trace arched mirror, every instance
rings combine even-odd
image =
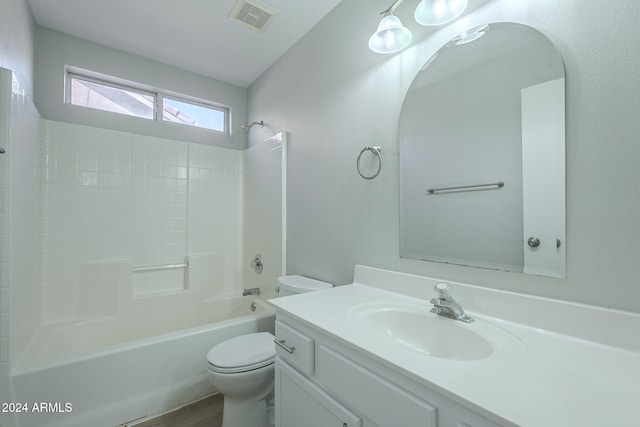
[[[565,278],[565,91],[563,62],[553,44],[541,33],[528,26],[512,23],[494,23],[472,29],[451,40],[427,61],[414,80],[405,98],[400,117],[400,257],[411,258]]]

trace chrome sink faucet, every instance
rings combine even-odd
[[[434,288],[438,298],[432,298],[430,302],[435,306],[430,311],[430,312],[468,323],[472,323],[475,319],[465,314],[462,308],[453,298],[450,293],[450,286],[446,283],[438,283]]]
[[[248,289],[246,287],[243,291],[243,296],[254,295],[260,295],[260,289],[258,288],[252,288]]]

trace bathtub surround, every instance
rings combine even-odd
[[[249,117],[260,117],[272,127],[289,129],[288,231],[288,274],[304,274],[338,284],[352,283],[353,265],[362,264],[560,299],[640,312],[640,268],[637,242],[640,238],[639,193],[640,170],[637,166],[640,155],[638,114],[640,110],[640,54],[633,43],[640,35],[637,19],[639,3],[631,1],[603,2],[596,0],[511,0],[472,1],[460,20],[447,26],[432,28],[411,27],[415,42],[399,54],[383,56],[370,52],[365,44],[379,18],[373,13],[390,6],[387,0],[344,0],[249,88]],[[517,22],[534,27],[551,39],[563,58],[566,73],[567,245],[567,279],[555,279],[398,258],[398,120],[404,95],[420,67],[439,47],[464,30],[489,22]],[[357,174],[354,161],[363,146],[382,145],[385,165],[377,179],[365,182]],[[254,128],[249,136],[251,145],[267,137],[262,129]],[[406,26],[413,18],[402,15],[404,8],[397,9]]]
[[[240,284],[237,267],[242,249],[242,185],[241,178],[243,154],[239,151],[46,120],[44,130],[43,255],[43,295],[45,302],[42,320],[46,323],[99,315],[116,315],[140,297],[190,290],[204,298],[231,292]],[[134,267],[183,264],[188,253],[190,262],[189,269],[181,269],[133,272]],[[215,273],[210,275],[200,273],[213,265]]]
[[[243,208],[244,223],[242,228],[244,242],[243,271],[243,283],[246,288],[260,287],[262,300],[275,296],[275,284],[278,277],[286,274],[286,180],[287,132],[281,132],[245,150],[243,177],[244,181],[245,201]],[[250,263],[256,253],[262,254],[262,271],[258,275]],[[279,252],[273,248],[282,248]]]
[[[274,238],[283,228],[274,218],[280,214],[281,203],[263,209],[260,201],[249,200],[259,194],[275,194],[282,190],[282,135],[276,136],[279,152],[272,146],[250,162],[262,172],[245,176],[245,152],[161,138],[42,119],[15,76],[9,70],[1,70],[2,145],[7,150],[0,159],[2,178],[2,235],[0,305],[0,366],[3,379],[0,392],[3,401],[38,399],[48,401],[62,392],[77,404],[74,414],[84,417],[98,416],[87,412],[95,409],[107,418],[115,413],[100,404],[109,401],[108,387],[93,390],[99,401],[84,401],[86,383],[65,382],[79,366],[90,365],[102,348],[116,348],[120,343],[94,341],[97,336],[126,340],[136,328],[140,338],[193,327],[182,323],[197,302],[230,294],[241,294],[245,261],[258,248],[269,262],[268,273],[255,283],[257,287],[282,274],[282,240]],[[205,380],[179,385],[168,376],[166,384],[153,391],[143,377],[131,401],[151,399],[151,403],[135,405],[130,419],[166,410],[172,405],[188,403],[212,391]],[[84,322],[103,329],[83,336],[69,336],[64,348],[72,353],[55,356],[49,349],[60,347],[59,334],[76,329]],[[263,235],[244,235],[244,205],[252,206],[253,218],[267,214],[259,227]],[[135,272],[133,267],[183,263],[188,255],[189,269]],[[3,424],[25,426],[29,423],[8,413],[2,417]],[[189,353],[200,361],[213,342],[208,338],[201,354]],[[47,377],[57,388],[48,391],[40,380]],[[113,324],[132,322],[127,328],[114,329]],[[213,310],[223,316],[231,311],[222,308]],[[34,425],[44,425],[52,420],[38,419]],[[96,320],[112,319],[111,326]],[[245,195],[245,185],[255,190]],[[244,329],[238,333],[250,333],[255,329]],[[199,363],[197,372],[205,374]]]
[[[41,322],[41,241],[41,205],[40,201],[41,187],[39,164],[42,152],[39,142],[40,117],[22,81],[9,70],[0,67],[0,145],[6,152],[0,155],[0,401],[5,402],[11,401],[8,378],[13,363],[23,351],[29,339]]]

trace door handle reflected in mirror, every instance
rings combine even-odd
[[[527,241],[527,243],[530,247],[534,248],[539,247],[541,242],[540,241],[538,238],[534,237],[530,237]]]

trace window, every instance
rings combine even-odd
[[[140,84],[137,88],[134,84],[116,82],[117,79],[110,80],[108,76],[93,77],[94,73],[89,72],[85,75],[73,69],[67,71],[67,84],[66,103],[73,105],[132,116],[145,119],[191,126],[227,133],[229,109],[206,101],[171,95],[158,91],[145,90]],[[162,115],[156,112],[162,110]]]
[[[219,131],[225,131],[226,110],[211,106],[184,101],[166,97],[162,97],[163,111],[162,120],[168,122],[177,123]]]
[[[68,103],[75,105],[149,119],[153,119],[155,111],[155,94],[150,93],[146,93],[129,88],[125,88],[72,74],[69,74],[69,92]]]

